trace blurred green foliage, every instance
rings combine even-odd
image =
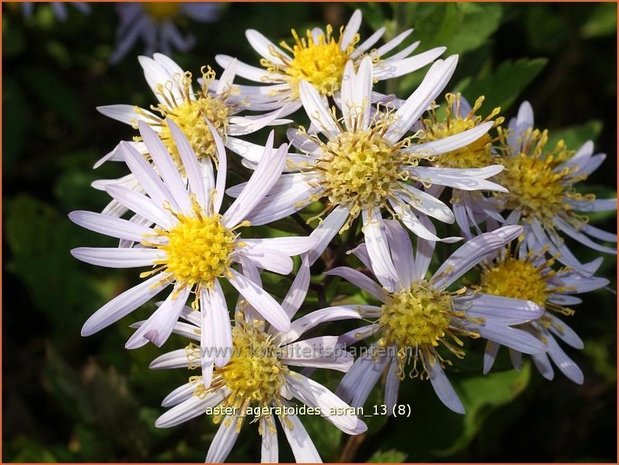
[[[146,367],[161,351],[150,346],[129,353],[122,348],[131,322],[150,314],[152,306],[85,340],[78,335],[82,323],[103,303],[137,281],[135,274],[86,266],[72,259],[67,250],[78,245],[113,245],[111,241],[70,224],[65,214],[74,209],[101,210],[107,197],[89,186],[94,179],[118,177],[124,173],[120,165],[111,162],[94,172],[90,167],[120,140],[132,137],[132,129],[98,115],[95,106],[116,103],[149,104],[153,101],[136,60],[130,56],[114,68],[107,64],[113,49],[117,20],[112,4],[94,4],[88,17],[69,7],[69,21],[60,24],[47,4],[38,4],[31,18],[23,18],[19,6],[3,4],[3,207],[4,233],[3,422],[4,460],[17,462],[128,461],[202,461],[217,427],[206,417],[169,430],[156,430],[153,422],[163,411],[159,403],[168,392],[186,380],[186,373],[152,371]],[[343,25],[355,6],[364,10],[363,35],[385,24],[388,38],[414,26],[413,39],[422,41],[419,50],[445,44],[448,53],[460,53],[459,67],[450,85],[471,100],[486,94],[485,112],[499,105],[510,118],[523,98],[532,101],[537,123],[549,128],[554,141],[561,137],[574,149],[590,138],[609,156],[604,166],[590,179],[589,189],[604,198],[616,195],[616,4],[381,3],[275,4],[224,4],[221,21],[206,25],[185,21],[181,28],[198,36],[194,51],[173,57],[186,68],[196,70],[222,52],[256,65],[258,60],[241,33],[245,28],[257,28],[275,41],[289,38],[290,28],[302,29],[327,22]],[[324,459],[379,462],[418,461],[614,461],[616,452],[616,294],[603,290],[586,296],[571,323],[585,341],[585,351],[569,351],[585,373],[585,384],[577,387],[559,375],[549,384],[527,363],[519,372],[512,370],[503,352],[493,373],[481,377],[481,345],[472,344],[466,359],[449,373],[469,413],[464,418],[445,409],[426,382],[404,382],[400,399],[411,404],[412,418],[372,417],[368,435],[350,439],[322,419],[311,417],[303,420]],[[306,310],[332,301],[363,302],[370,298],[343,281],[314,279]],[[255,428],[245,427],[229,460],[252,461],[260,456],[259,438]],[[405,98],[421,80],[420,72],[391,83],[384,89]],[[265,274],[265,287],[277,295],[287,288],[291,278]],[[289,218],[276,223],[277,229],[303,233],[304,226]],[[598,226],[614,231],[614,215],[602,214],[591,216]],[[340,379],[336,373],[318,371],[318,380],[333,388]],[[616,262],[609,256],[599,273],[614,281]],[[333,334],[355,327],[350,322],[329,326]],[[379,385],[367,404],[381,403],[383,389]],[[293,459],[287,445],[281,440],[281,459]],[[334,243],[331,252],[348,247],[345,236]],[[182,340],[172,337],[165,348],[181,348]],[[595,258],[595,253],[582,249],[579,255],[583,260]],[[229,180],[237,181],[242,171]]]

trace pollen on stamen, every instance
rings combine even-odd
[[[477,126],[484,122],[491,121],[500,113],[500,108],[494,108],[487,117],[483,118],[477,113],[483,104],[485,97],[480,95],[469,112],[465,115],[461,114],[462,96],[458,94],[447,93],[445,97],[446,104],[444,108],[444,116],[439,116],[438,106],[434,106],[430,111],[428,117],[423,120],[424,131],[420,142],[428,142],[441,139],[464,132]],[[434,165],[447,168],[479,168],[491,165],[496,163],[492,154],[492,138],[489,134],[485,134],[478,139],[465,147],[443,154],[432,159]],[[499,117],[494,120],[494,126],[498,126],[503,123],[504,118]]]
[[[348,46],[343,50],[341,49],[342,33],[342,28],[337,41],[333,36],[333,29],[331,25],[327,25],[325,33],[315,38],[311,30],[306,30],[306,36],[301,38],[294,28],[291,32],[295,43],[291,46],[284,41],[280,43],[281,47],[293,55],[292,61],[283,56],[278,57],[284,62],[284,66],[277,64],[265,59],[261,60],[261,65],[271,72],[277,72],[285,75],[290,84],[294,96],[298,96],[300,80],[305,80],[311,83],[321,94],[331,96],[340,89],[345,66],[359,39],[359,34],[355,35]]]
[[[406,377],[406,366],[410,363],[412,367],[407,374],[411,377],[426,377],[428,372],[427,362],[434,363],[449,363],[436,350],[442,346],[459,358],[464,357],[464,351],[460,347],[462,343],[456,331],[451,326],[451,318],[465,316],[454,309],[453,298],[455,294],[443,291],[434,290],[424,280],[413,284],[411,288],[391,295],[389,300],[381,307],[381,316],[378,322],[381,328],[382,335],[377,344],[381,347],[394,347],[399,363],[399,374],[401,378]],[[474,337],[478,337],[476,333],[464,331],[459,334]]]
[[[166,86],[161,85],[157,93],[165,102],[152,106],[152,110],[159,114],[160,118],[144,111],[136,110],[148,120],[150,125],[159,127],[159,136],[179,168],[184,167],[179,152],[166,121],[168,118],[175,122],[189,140],[190,144],[198,159],[208,157],[217,163],[217,151],[213,136],[208,124],[209,123],[215,128],[220,136],[225,139],[227,134],[232,109],[226,100],[232,91],[231,89],[221,95],[214,95],[209,92],[209,85],[215,78],[215,72],[209,67],[202,67],[202,81],[199,89],[194,94],[192,73],[188,72],[176,77],[178,85],[169,80]],[[179,91],[181,100],[172,91],[173,87]],[[134,139],[140,141],[139,136]]]

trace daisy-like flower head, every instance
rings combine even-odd
[[[426,277],[436,242],[419,239],[415,252],[407,233],[396,221],[383,221],[380,227],[385,229],[389,247],[378,261],[370,252],[376,246],[370,241],[352,251],[378,279],[379,284],[360,272],[346,267],[333,268],[328,274],[342,277],[365,290],[382,302],[382,306],[365,308],[361,311],[365,318],[376,318],[373,324],[350,332],[340,342],[350,344],[376,334],[379,340],[370,347],[369,353],[357,359],[353,367],[345,376],[336,392],[353,406],[362,406],[383,372],[387,370],[385,402],[390,412],[397,401],[398,384],[407,376],[429,379],[437,395],[444,404],[455,412],[464,413],[464,408],[444,373],[443,366],[451,364],[450,357],[462,358],[465,354],[463,340],[469,338],[484,338],[526,353],[544,352],[545,347],[537,338],[512,326],[540,318],[543,309],[529,301],[498,297],[463,288],[452,292],[447,289],[481,260],[518,236],[523,228],[516,226],[510,226],[472,238],[450,256],[430,278]]]
[[[428,117],[422,120],[422,131],[420,140],[424,142],[437,140],[451,135],[455,135],[486,122],[493,121],[494,128],[501,125],[505,119],[501,117],[496,117],[500,112],[500,108],[494,108],[487,117],[483,118],[477,114],[485,99],[484,95],[479,97],[472,106],[459,94],[448,93],[445,97],[446,104],[442,115],[434,108],[430,110]],[[464,236],[468,239],[474,237],[470,230],[474,228],[477,235],[483,233],[479,225],[485,221],[489,221],[493,224],[491,229],[496,229],[496,225],[503,222],[495,203],[480,191],[469,191],[453,188],[451,202],[455,218]],[[433,165],[437,167],[466,169],[471,168],[482,168],[500,163],[492,144],[498,139],[492,138],[488,132],[472,143],[459,149],[441,155],[433,160]]]
[[[293,43],[282,41],[279,48],[259,32],[251,29],[246,31],[246,36],[250,44],[262,58],[260,62],[262,68],[240,63],[237,68],[237,74],[262,86],[243,86],[242,91],[248,94],[258,93],[273,98],[274,106],[286,106],[286,115],[300,109],[301,82],[305,81],[315,88],[321,96],[334,96],[340,91],[346,63],[351,60],[357,67],[364,56],[369,56],[374,73],[374,79],[378,81],[401,76],[422,68],[437,58],[445,51],[445,47],[438,47],[414,56],[410,56],[420,43],[416,42],[389,57],[385,56],[403,42],[413,30],[408,29],[378,48],[372,49],[385,32],[385,27],[381,28],[361,43],[358,31],[361,25],[362,15],[360,11],[356,10],[345,27],[341,28],[338,35],[334,34],[333,27],[329,25],[323,30],[319,28],[308,30],[303,35],[292,30]],[[233,58],[225,55],[217,55],[216,62],[225,68],[232,62]]]
[[[227,147],[233,150],[242,150],[248,145],[236,137],[254,132],[269,124],[278,123],[276,119],[280,112],[276,111],[258,117],[252,116],[237,116],[240,112],[249,108],[259,108],[255,99],[239,96],[233,83],[235,75],[235,62],[228,68],[217,82],[217,86],[209,90],[209,86],[215,81],[215,72],[207,66],[202,68],[202,78],[198,89],[194,90],[193,76],[189,71],[185,71],[166,55],[155,53],[152,59],[145,56],[138,57],[147,82],[159,102],[151,107],[152,111],[130,105],[116,105],[102,106],[97,108],[102,114],[137,128],[138,121],[144,121],[156,131],[168,150],[173,156],[178,167],[182,169],[182,163],[166,120],[173,120],[188,138],[192,148],[199,159],[210,158],[216,161],[217,150],[209,125],[215,127],[218,133],[223,139]],[[110,160],[123,161],[116,148],[96,164],[95,168],[104,162]],[[140,140],[131,143],[141,152],[147,151],[144,145]]]
[[[119,185],[108,185],[105,190],[117,201],[136,214],[129,220],[91,212],[77,211],[70,214],[72,221],[88,229],[128,241],[131,246],[122,248],[97,248],[83,247],[72,250],[74,257],[91,264],[115,268],[152,267],[150,271],[143,272],[140,276],[148,279],[113,299],[88,319],[82,330],[82,335],[90,335],[120,319],[171,285],[174,289],[164,303],[127,342],[127,348],[136,348],[150,341],[159,346],[167,339],[186,301],[195,293],[194,308],[222,297],[219,279],[226,279],[278,329],[285,330],[290,326],[289,318],[280,306],[240,272],[233,265],[252,266],[288,275],[292,268],[291,256],[307,250],[313,243],[307,238],[241,239],[239,229],[249,225],[245,217],[271,188],[280,175],[286,156],[286,144],[272,151],[273,134],[269,137],[264,161],[251,177],[246,189],[223,214],[219,213],[224,195],[226,175],[226,156],[223,144],[215,129],[211,128],[218,151],[219,168],[215,179],[210,163],[200,166],[188,141],[173,121],[167,121],[184,166],[187,181],[180,175],[171,155],[153,130],[143,122],[139,122],[139,130],[153,162],[149,164],[142,155],[127,143],[120,145],[125,161],[146,195]]]
[[[71,5],[81,12],[83,14],[89,14],[91,10],[89,4],[84,2],[49,2],[54,15],[58,20],[63,22],[67,20],[69,14],[67,9],[67,5]],[[31,17],[34,9],[35,3],[31,2],[23,2],[21,5],[23,15],[27,18]]]
[[[616,199],[596,199],[593,194],[583,195],[576,190],[576,184],[584,180],[602,164],[606,154],[594,154],[593,142],[587,141],[576,153],[568,149],[562,140],[553,148],[547,147],[548,132],[534,129],[533,111],[529,103],[525,101],[520,107],[517,118],[511,119],[501,162],[507,168],[497,179],[509,192],[497,195],[503,207],[512,211],[507,220],[511,224],[522,223],[525,227],[525,235],[534,237],[540,246],[545,247],[563,263],[577,270],[583,270],[583,266],[570,251],[561,236],[565,235],[597,251],[616,254],[616,249],[599,244],[592,239],[616,243],[617,236],[589,225],[583,213],[616,210],[617,206]]]
[[[199,22],[212,22],[218,19],[220,6],[216,3],[149,2],[148,2],[128,3],[120,3],[116,6],[120,21],[117,31],[117,42],[116,49],[110,59],[110,63],[118,63],[131,49],[140,38],[145,44],[145,55],[151,55],[155,52],[159,51],[169,55],[173,49],[185,52],[194,46],[196,40],[191,34],[183,38],[176,25],[182,17],[186,17]]]
[[[234,327],[226,351],[219,342],[202,342],[202,349],[192,343],[185,348],[162,355],[151,363],[151,368],[196,368],[222,353],[228,356],[227,363],[206,375],[209,379],[205,383],[204,376],[191,376],[188,382],[176,389],[165,398],[162,405],[171,408],[156,421],[157,427],[171,427],[210,412],[214,422],[220,425],[207,454],[206,462],[221,462],[228,456],[247,417],[259,423],[259,431],[262,437],[262,462],[278,462],[277,418],[286,436],[297,462],[321,462],[320,456],[298,416],[300,406],[294,399],[314,410],[309,414],[319,414],[347,434],[361,434],[367,427],[357,416],[346,414],[350,407],[325,387],[296,371],[294,367],[327,368],[345,372],[352,366],[353,358],[349,353],[337,348],[338,336],[323,336],[302,340],[303,334],[323,322],[349,318],[360,318],[359,313],[351,308],[333,307],[315,311],[296,319],[292,319],[305,298],[310,278],[309,261],[305,261],[282,304],[293,321],[288,331],[278,331],[261,318],[254,308],[241,301],[237,304]],[[175,331],[196,341],[200,339],[205,321],[191,309],[185,308],[182,315],[189,323],[177,323]]]
[[[422,164],[472,143],[487,133],[494,123],[486,122],[460,133],[429,142],[415,144],[416,135],[404,137],[446,85],[455,69],[457,57],[453,56],[434,63],[419,87],[397,111],[382,111],[371,107],[373,72],[371,59],[367,57],[362,60],[357,74],[351,61],[347,63],[343,79],[341,100],[342,122],[335,119],[326,102],[312,86],[305,81],[301,81],[301,99],[313,126],[323,137],[300,130],[289,132],[290,142],[305,154],[289,156],[287,169],[298,173],[283,175],[275,188],[251,215],[250,220],[258,224],[291,214],[311,202],[325,199],[328,216],[318,229],[324,238],[313,252],[314,257],[319,256],[338,230],[347,228],[353,219],[362,215],[366,240],[379,234],[373,225],[381,216],[381,211],[386,210],[401,221],[414,233],[428,240],[442,240],[424,225],[420,218],[427,215],[447,223],[454,223],[453,213],[446,205],[421,187],[448,186],[464,190],[505,190],[500,186],[485,179],[504,169],[499,165],[470,169],[448,168],[428,166]],[[460,238],[446,238],[447,242]]]
[[[568,268],[554,269],[555,260],[547,257],[545,251],[539,249],[525,251],[524,247],[519,247],[514,251],[506,247],[493,260],[481,263],[482,271],[478,288],[480,292],[501,296],[532,301],[545,310],[540,319],[523,324],[521,328],[533,334],[547,346],[547,353],[532,354],[533,361],[540,372],[546,379],[553,379],[554,373],[550,360],[573,382],[582,384],[584,378],[581,370],[567,355],[559,345],[556,338],[577,349],[581,349],[585,346],[579,336],[556,315],[571,316],[575,313],[570,307],[583,301],[574,295],[602,288],[608,285],[608,279],[583,275]],[[484,359],[484,374],[490,370],[495,360],[500,344],[491,341],[487,344]],[[522,353],[515,349],[510,349],[510,357],[515,368],[520,368],[522,361]],[[593,274],[601,264],[601,258],[587,265],[587,271]]]

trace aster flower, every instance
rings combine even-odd
[[[338,336],[322,336],[302,340],[304,333],[327,321],[359,317],[359,313],[350,307],[333,307],[322,309],[294,319],[295,314],[305,298],[310,277],[308,260],[304,260],[303,266],[281,304],[293,321],[288,331],[279,331],[261,318],[254,308],[241,301],[237,305],[231,339],[231,351],[222,352],[231,355],[225,365],[215,368],[206,384],[202,376],[191,376],[188,382],[171,392],[163,401],[162,406],[171,408],[157,419],[156,426],[163,428],[172,427],[211,411],[214,423],[221,424],[206,455],[206,462],[220,462],[226,459],[233,447],[246,417],[254,417],[251,423],[259,422],[259,432],[262,437],[262,462],[278,462],[277,417],[297,462],[321,462],[320,456],[298,416],[299,408],[311,408],[345,433],[353,435],[363,433],[368,428],[357,416],[349,414],[350,407],[324,386],[294,370],[294,367],[326,368],[346,372],[354,361],[348,352],[337,349]],[[151,363],[151,369],[182,368],[196,369],[206,359],[209,364],[211,350],[221,353],[222,346],[202,342],[202,349],[192,343],[185,348],[162,355]],[[196,341],[200,340],[205,322],[197,313],[186,307],[181,314],[187,323],[177,323],[175,332]],[[300,406],[293,399],[300,401]]]
[[[399,384],[406,376],[429,379],[439,399],[449,408],[458,413],[464,413],[464,408],[444,372],[443,366],[452,364],[447,357],[454,356],[461,359],[464,355],[463,338],[484,338],[529,354],[543,352],[546,348],[537,338],[512,326],[540,318],[543,310],[532,302],[484,294],[465,287],[452,292],[446,290],[458,279],[485,257],[511,241],[521,233],[522,227],[510,226],[472,238],[450,256],[430,278],[426,278],[435,243],[419,238],[415,252],[407,233],[396,221],[382,221],[379,226],[385,230],[389,246],[378,260],[370,252],[375,246],[370,241],[355,249],[354,253],[378,279],[378,283],[356,270],[345,267],[334,268],[326,274],[342,277],[364,290],[383,303],[382,306],[367,307],[360,312],[367,318],[375,318],[374,323],[350,332],[341,339],[341,344],[351,344],[375,334],[380,338],[370,348],[369,353],[357,359],[353,367],[344,377],[336,393],[353,406],[362,406],[383,372],[387,370],[385,401],[389,412],[396,403]]]
[[[441,239],[427,228],[421,220],[426,215],[447,223],[454,223],[453,212],[430,191],[422,191],[421,186],[448,186],[463,190],[505,190],[500,186],[485,179],[504,169],[499,165],[470,169],[445,168],[420,165],[425,161],[468,145],[482,137],[492,126],[493,122],[486,122],[460,133],[433,141],[417,144],[415,135],[408,137],[404,136],[445,86],[455,69],[457,57],[453,56],[443,60],[438,60],[433,64],[419,87],[396,112],[375,110],[370,106],[373,75],[372,61],[368,56],[361,61],[358,73],[354,71],[352,61],[346,65],[342,87],[341,109],[343,116],[343,126],[335,120],[326,103],[315,89],[305,81],[300,82],[301,99],[312,124],[325,138],[308,134],[302,130],[288,132],[291,143],[305,154],[289,156],[287,170],[296,172],[283,175],[272,191],[250,216],[251,224],[263,224],[288,215],[319,199],[326,199],[325,219],[317,229],[323,238],[312,252],[313,259],[319,256],[338,230],[347,228],[353,219],[362,216],[366,241],[384,242],[384,238],[376,227],[381,217],[381,210],[387,210],[415,234],[425,239],[437,241]],[[229,190],[234,196],[242,186]],[[453,241],[460,238],[449,237],[442,240]],[[257,156],[251,162],[260,161]]]
[[[606,154],[594,154],[594,147],[591,141],[586,142],[575,152],[569,150],[561,140],[553,149],[547,148],[548,132],[534,129],[533,111],[529,102],[522,102],[516,119],[511,119],[503,150],[501,162],[507,168],[496,180],[507,188],[509,192],[496,196],[501,206],[511,212],[507,218],[507,223],[525,225],[526,245],[532,241],[540,247],[547,247],[549,252],[564,264],[579,272],[586,270],[565,244],[564,235],[599,252],[616,254],[616,249],[594,242],[598,240],[617,243],[617,236],[590,225],[583,213],[602,211],[614,211],[617,207],[616,199],[596,199],[592,193],[584,195],[576,191],[576,184],[585,179],[602,164]]]
[[[494,128],[500,125],[505,121],[502,117],[496,117],[500,112],[500,108],[494,108],[485,119],[477,114],[485,99],[484,95],[479,97],[472,106],[459,94],[448,93],[445,97],[446,102],[444,115],[440,117],[435,107],[430,110],[427,117],[422,119],[420,142],[427,142],[458,134],[486,122],[493,121]],[[470,239],[474,236],[483,233],[480,224],[488,222],[487,230],[494,230],[504,221],[498,210],[493,198],[480,191],[472,191],[453,188],[451,195],[451,203],[456,221],[466,239]],[[432,164],[437,167],[465,169],[470,168],[481,168],[501,163],[492,145],[498,138],[492,138],[488,132],[472,143],[451,152],[445,153],[433,159]],[[440,196],[440,189],[435,196]]]
[[[526,323],[520,327],[534,335],[547,346],[547,353],[532,354],[533,361],[540,372],[547,379],[553,379],[554,371],[550,360],[554,362],[564,375],[577,384],[582,384],[584,379],[582,371],[558,344],[557,338],[575,349],[582,349],[584,345],[580,337],[556,315],[571,316],[575,313],[570,307],[583,301],[574,295],[602,288],[608,285],[609,281],[604,278],[583,275],[565,267],[558,270],[553,269],[555,260],[548,258],[543,250],[530,250],[526,252],[523,246],[513,252],[508,248],[503,249],[493,260],[480,263],[482,271],[478,288],[483,293],[532,301],[545,310],[539,319]],[[492,341],[487,343],[484,359],[484,374],[490,370],[495,360],[500,344]],[[514,348],[509,350],[512,363],[517,370],[521,367],[522,353]],[[587,272],[593,274],[603,262],[600,258],[586,265]]]
[[[171,119],[168,124],[186,173],[187,185],[177,169],[172,157],[153,129],[143,122],[139,122],[140,133],[152,159],[152,164],[127,143],[120,144],[125,161],[147,195],[118,185],[107,185],[106,191],[137,216],[137,222],[91,212],[77,211],[70,214],[72,221],[88,229],[128,241],[135,246],[122,248],[100,248],[82,247],[71,250],[74,256],[87,263],[114,268],[153,267],[139,276],[147,279],[110,301],[89,318],[82,329],[82,335],[90,335],[120,319],[171,285],[173,289],[164,303],[127,342],[127,348],[136,348],[150,341],[160,347],[169,336],[190,294],[195,294],[194,307],[211,305],[224,299],[219,280],[225,279],[262,313],[266,320],[279,329],[285,330],[290,326],[289,318],[279,304],[232,266],[236,264],[252,266],[284,274],[292,270],[291,256],[307,250],[313,244],[306,238],[241,239],[238,229],[249,225],[245,217],[271,188],[281,173],[286,154],[285,143],[276,151],[272,150],[273,134],[269,137],[264,160],[252,176],[245,190],[223,214],[219,213],[223,199],[226,177],[226,153],[220,138],[212,128],[218,151],[219,168],[215,179],[212,170],[205,170],[200,166],[188,141]],[[220,309],[217,314],[228,321],[227,314]]]
[[[257,53],[261,55],[260,68],[242,63],[237,64],[237,74],[251,81],[258,82],[261,86],[242,86],[241,90],[245,95],[259,94],[272,97],[274,107],[285,107],[285,114],[289,114],[300,108],[301,82],[306,81],[315,88],[321,96],[335,96],[339,93],[346,63],[351,60],[357,68],[364,56],[369,56],[375,81],[380,81],[404,75],[422,68],[437,58],[445,51],[445,47],[438,47],[410,57],[420,42],[411,44],[391,56],[385,56],[400,45],[411,33],[413,29],[408,29],[378,48],[371,48],[378,42],[385,32],[385,27],[381,28],[361,43],[358,31],[361,25],[362,17],[361,11],[355,10],[346,26],[341,28],[337,40],[333,34],[333,27],[329,24],[324,31],[317,27],[305,32],[305,37],[300,36],[293,28],[292,33],[294,42],[291,46],[283,40],[278,47],[258,31],[251,29],[246,31],[247,40]],[[219,54],[216,58],[217,63],[225,68],[233,61],[232,57]]]
[[[117,42],[116,49],[110,59],[111,64],[118,63],[131,49],[140,38],[145,44],[145,55],[151,55],[155,52],[160,51],[168,55],[172,53],[172,48],[184,53],[194,46],[195,38],[191,35],[183,37],[176,26],[180,18],[187,17],[195,21],[204,23],[216,21],[219,16],[220,5],[216,3],[149,2],[131,3],[127,2],[116,4],[120,22],[117,31]]]
[[[143,121],[155,130],[167,149],[172,155],[176,165],[182,170],[182,161],[166,121],[173,120],[188,138],[192,149],[207,171],[211,165],[209,158],[216,162],[217,148],[210,127],[214,127],[226,146],[232,150],[243,151],[248,143],[241,140],[237,136],[250,134],[270,124],[280,124],[286,120],[277,120],[280,110],[258,116],[237,116],[241,111],[258,106],[256,100],[238,96],[234,89],[234,62],[223,74],[216,89],[209,90],[209,84],[214,80],[215,74],[210,68],[202,68],[202,81],[198,90],[194,90],[191,73],[182,69],[170,58],[157,52],[152,59],[144,56],[138,57],[148,84],[158,101],[153,109],[156,113],[139,107],[125,104],[102,106],[97,108],[102,114],[132,126],[136,129],[139,121]],[[118,183],[127,187],[139,188],[134,176],[130,175],[117,180],[100,180],[93,183],[93,187],[103,190],[109,183]],[[124,161],[118,145],[114,150],[105,156],[95,164],[95,168],[107,161]],[[121,215],[126,211],[117,201],[112,201],[103,212],[107,214]],[[141,140],[128,142],[142,153],[147,154],[146,146]]]
[[[57,19],[63,22],[68,19],[68,14],[67,5],[71,5],[83,14],[89,14],[91,10],[89,4],[82,2],[50,2],[49,5],[50,5],[54,15]],[[31,17],[34,9],[35,3],[31,2],[24,2],[21,4],[23,16],[27,18]]]

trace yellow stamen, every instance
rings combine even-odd
[[[357,34],[343,51],[341,48],[342,30],[340,30],[340,36],[337,41],[332,37],[333,29],[331,25],[327,25],[325,34],[320,34],[315,41],[311,30],[306,30],[306,37],[300,37],[294,28],[291,32],[295,42],[291,47],[285,41],[279,44],[294,56],[291,61],[284,57],[278,57],[284,62],[283,66],[265,59],[261,60],[261,65],[271,72],[278,72],[286,75],[292,89],[294,97],[298,96],[298,88],[301,80],[305,80],[311,83],[321,94],[330,96],[340,89],[345,66],[359,39]]]
[[[460,115],[461,94],[449,94],[445,95],[446,104],[444,118],[439,118],[435,109],[431,110],[428,118],[423,120],[424,128],[422,142],[434,141],[458,134],[473,128],[486,121],[490,121],[500,112],[500,108],[495,108],[485,119],[475,113],[482,107],[484,96],[478,98],[470,112],[465,115]],[[490,134],[485,134],[472,143],[457,150],[440,155],[433,159],[433,165],[450,168],[480,168],[496,163],[491,152],[492,140]],[[495,119],[495,126],[503,123],[503,117]]]
[[[211,287],[216,278],[224,276],[228,274],[231,261],[231,255],[237,246],[235,242],[236,235],[224,226],[219,215],[211,216],[186,216],[177,214],[178,224],[169,231],[164,231],[163,235],[168,237],[168,243],[158,247],[166,252],[166,258],[161,261],[177,282],[190,286]]]

